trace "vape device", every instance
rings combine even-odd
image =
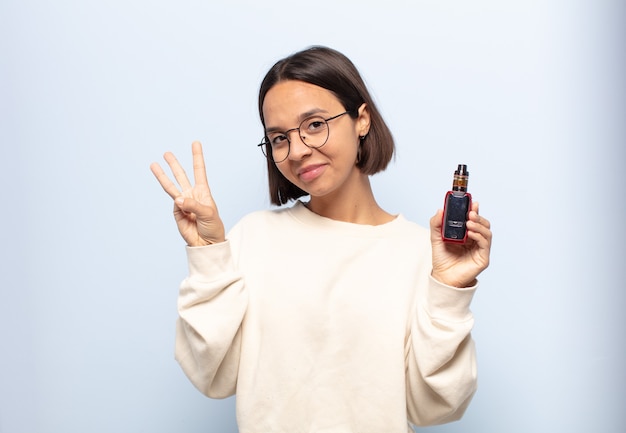
[[[467,238],[467,231],[466,224],[471,206],[471,194],[467,192],[469,172],[467,170],[467,166],[463,164],[459,164],[457,169],[454,173],[452,190],[447,192],[444,205],[442,227],[442,238],[444,242],[464,243]]]

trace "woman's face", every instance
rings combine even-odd
[[[280,172],[291,182],[314,197],[320,197],[360,183],[356,180],[361,174],[356,165],[359,137],[367,134],[369,130],[369,114],[364,103],[359,109],[359,115],[355,120],[347,114],[328,121],[329,135],[325,144],[319,148],[310,148],[303,143],[296,129],[305,119],[315,116],[327,119],[347,111],[337,98],[329,90],[301,81],[290,80],[279,82],[268,91],[263,102],[263,109],[266,131],[277,131],[284,132],[292,129],[288,134],[290,145],[289,155],[285,160],[275,164]]]

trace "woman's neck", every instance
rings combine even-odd
[[[357,187],[348,189],[343,189],[321,197],[311,197],[310,201],[306,205],[308,209],[317,214],[334,220],[348,222],[357,224],[378,225],[392,221],[395,217],[382,209],[377,203],[373,194],[368,175],[361,175]]]

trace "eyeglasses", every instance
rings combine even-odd
[[[311,117],[303,120],[297,128],[293,128],[283,132],[273,132],[266,135],[258,146],[266,157],[276,163],[279,163],[287,159],[290,151],[290,141],[289,134],[294,131],[297,131],[303,143],[310,148],[319,148],[326,144],[329,137],[329,129],[328,122],[339,117],[349,113],[351,111],[346,111],[326,119],[320,116]]]

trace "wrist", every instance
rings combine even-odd
[[[450,278],[440,273],[438,273],[433,270],[431,273],[431,277],[438,282],[447,286],[463,289],[464,288],[474,287],[477,283],[477,278],[472,278],[471,280],[467,280],[455,278]]]

